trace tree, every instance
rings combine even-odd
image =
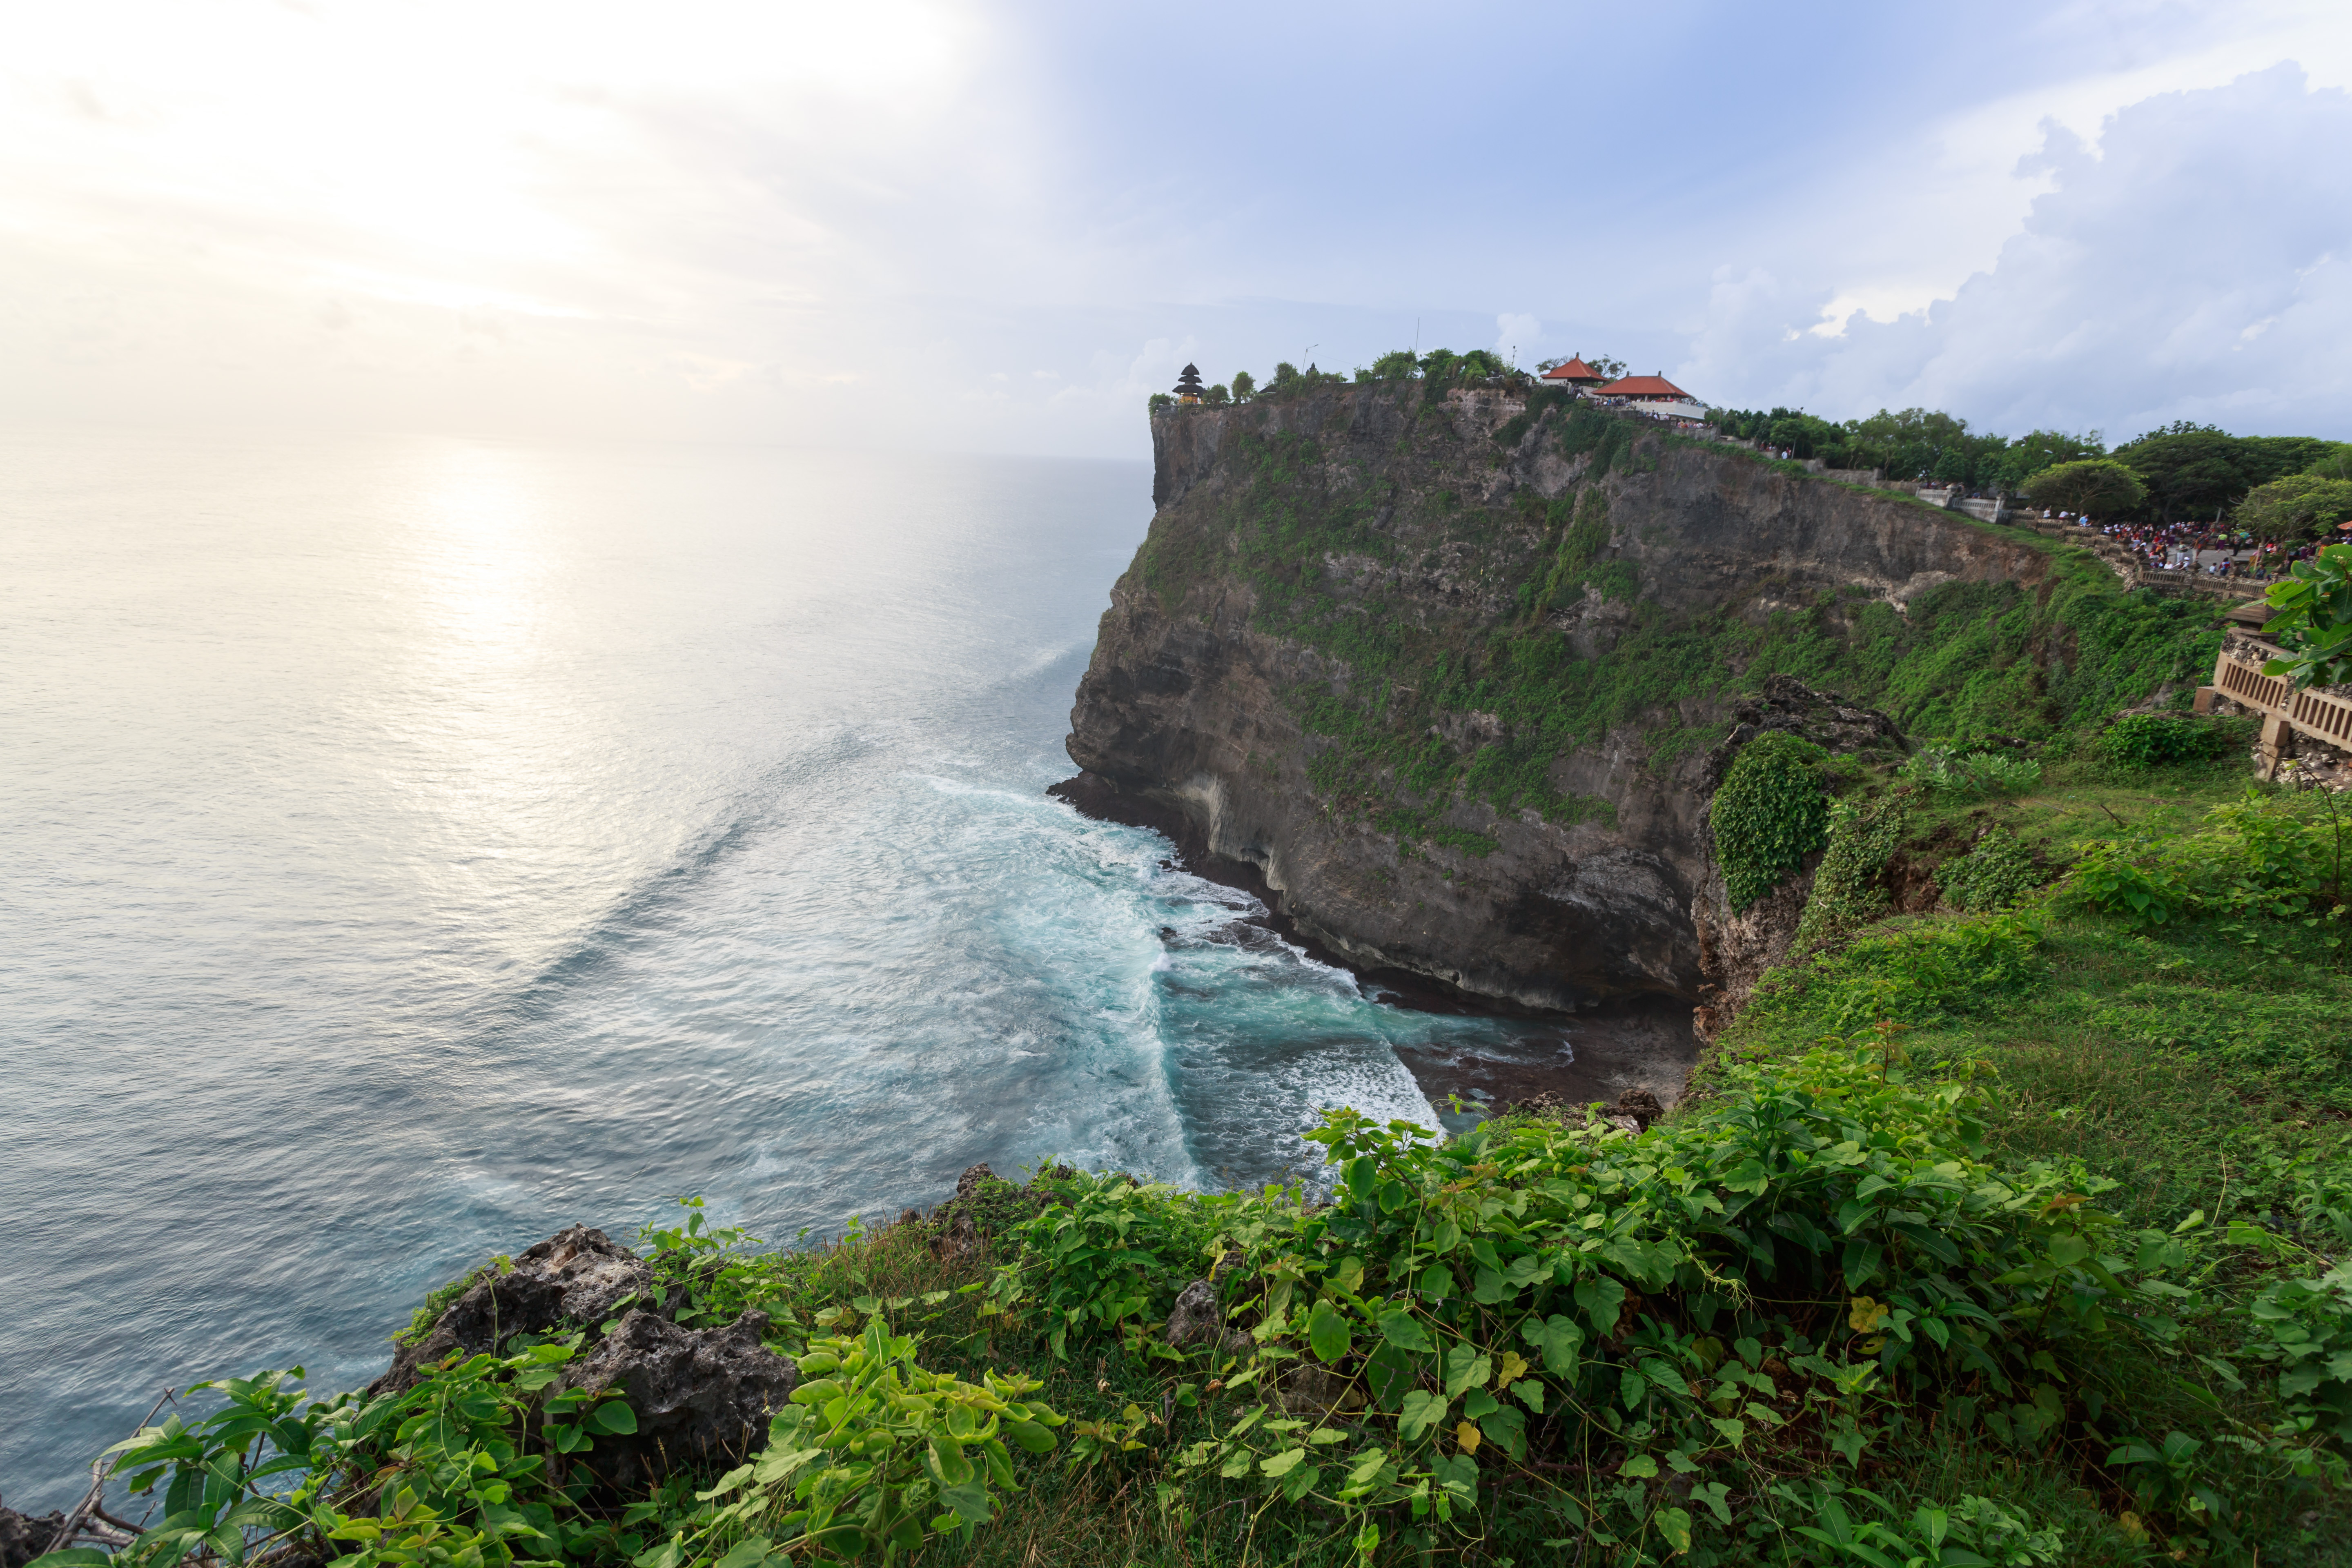
[[[1596,374],[1613,380],[1622,378],[1627,373],[1626,362],[1606,355],[1585,356],[1585,362]]]
[[[2326,443],[2327,449],[2304,470],[2307,474],[2323,478],[2352,479],[2352,442]]]
[[[2324,458],[2336,444],[2319,438],[2305,437],[2254,437],[2240,438],[2245,455],[2242,466],[2253,484],[2259,486],[2283,477],[2309,471],[2313,464]]]
[[[1232,394],[1235,402],[1246,402],[1255,394],[1256,387],[1255,377],[1245,370],[1235,374],[1232,382]]]
[[[2085,514],[2113,514],[2132,510],[2145,500],[2147,491],[2131,468],[2111,459],[2091,459],[2053,465],[2035,475],[2027,482],[2026,494],[2039,505]]]
[[[2259,458],[2245,442],[2217,428],[2179,422],[2120,447],[2111,456],[2129,465],[2147,488],[2148,507],[2159,521],[2211,518],[2243,497],[2259,480],[2253,471]]]
[[[2036,430],[2004,447],[1991,460],[1991,473],[1979,475],[2011,493],[2019,492],[2032,476],[2055,464],[2104,457],[2107,453],[2097,431],[2080,437],[2058,431]]]
[[[2264,595],[2274,611],[2263,632],[2286,650],[2286,658],[2265,662],[2263,674],[2286,677],[2296,687],[2336,685],[2352,679],[2352,543],[2324,548],[2315,560],[2296,563],[2286,578],[2272,584]]]
[[[1227,386],[1223,384],[1215,384],[1204,388],[1201,395],[1203,405],[1211,406],[1220,406],[1227,405],[1232,399]]]
[[[1155,393],[1150,395],[1148,400],[1148,407],[1154,412],[1175,406],[1176,399],[1169,393]]]
[[[2237,507],[2232,520],[2263,540],[2290,542],[2333,538],[2338,525],[2352,518],[2352,479],[2332,479],[2306,473],[2288,476],[2254,488]]]
[[[1371,365],[1367,379],[1382,381],[1410,379],[1419,373],[1419,362],[1412,350],[1391,351],[1381,356]]]

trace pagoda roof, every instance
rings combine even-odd
[[[1544,373],[1542,379],[1578,382],[1605,382],[1607,378],[1595,370],[1580,358],[1577,356]]]
[[[1600,388],[1600,395],[1643,397],[1666,397],[1695,402],[1688,394],[1660,375],[1623,377]]]

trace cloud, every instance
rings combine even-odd
[[[2311,238],[2343,212],[2340,106],[2352,13],[2294,0],[2203,11],[2140,0],[1985,0],[1968,26],[1841,0],[1800,33],[1771,14],[1475,5],[1440,15],[1394,0],[1284,10],[1206,0],[1175,13],[1046,0],[704,0],[653,15],[614,0],[316,0],[303,7],[89,0],[26,13],[0,74],[0,415],[1129,453],[1148,440],[1139,404],[1195,359],[1212,382],[1309,358],[1341,372],[1407,345],[1615,354],[1726,402],[1802,401],[1828,412],[1937,400],[1982,423],[2050,418],[2122,426],[2158,407],[2306,427],[2342,381],[2324,345],[2352,247]],[[1385,115],[1370,84],[1476,79],[1493,104],[1555,94],[1571,58],[1583,114],[1605,123],[1674,102],[1681,151],[1617,157],[1512,114]],[[2300,53],[2311,78],[2244,71]],[[1787,81],[1836,79],[1837,94],[1791,97]]]
[[[2297,67],[2283,64],[2210,89],[2160,94],[2116,112],[2093,143],[2053,121],[2019,173],[2053,182],[1991,265],[1933,304],[1883,323],[1854,315],[1837,336],[1810,331],[1837,301],[1838,289],[1757,269],[1719,269],[1683,374],[1716,402],[1791,403],[1838,418],[1907,405],[1950,408],[1993,430],[2102,427],[2115,440],[2179,417],[2252,430],[2352,437],[2352,384],[2341,345],[2352,340],[2352,100],[2341,89],[2313,89]]]
[[[1505,313],[1496,316],[1497,334],[1494,351],[1507,359],[1516,354],[1520,363],[1532,363],[1537,356],[1536,348],[1543,333],[1542,323],[1535,315],[1521,313]]]

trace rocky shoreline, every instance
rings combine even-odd
[[[1326,944],[1283,912],[1283,898],[1256,862],[1215,853],[1197,823],[1172,805],[1126,792],[1090,772],[1083,772],[1046,790],[1090,818],[1155,830],[1174,843],[1181,869],[1255,898],[1264,911],[1246,919],[1321,963],[1354,974],[1368,993],[1399,1007],[1443,1014],[1538,1020],[1558,1025],[1559,1044],[1573,1055],[1569,1061],[1515,1059],[1470,1050],[1401,1048],[1399,1057],[1433,1104],[1444,1105],[1452,1096],[1488,1109],[1523,1103],[1615,1103],[1627,1094],[1643,1094],[1669,1106],[1679,1097],[1699,1051],[1689,1006],[1672,998],[1651,996],[1608,1002],[1582,1010],[1543,1008],[1465,991],[1437,977],[1394,966],[1369,965]]]

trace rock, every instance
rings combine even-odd
[[[987,1163],[980,1163],[966,1169],[959,1178],[954,1196],[959,1199],[970,1199],[979,1191],[982,1183],[999,1180]]]
[[[1840,752],[1898,758],[1906,748],[1883,714],[1790,681],[1752,695],[1738,691],[1738,645],[1727,629],[1789,611],[1818,617],[1827,637],[1864,644],[1861,618],[1936,583],[2014,584],[2032,595],[2054,569],[2041,542],[1989,533],[1969,517],[1931,512],[1898,497],[1773,472],[1727,448],[1664,440],[1629,422],[1640,461],[1606,468],[1527,426],[1498,447],[1513,404],[1448,398],[1444,421],[1425,416],[1419,390],[1369,383],[1153,419],[1156,515],[1136,564],[1116,585],[1074,705],[1068,754],[1083,772],[1053,790],[1083,812],[1168,832],[1192,872],[1247,889],[1292,931],[1364,973],[1402,973],[1473,1001],[1561,1013],[1669,997],[1687,1010],[1714,984],[1734,1003],[1745,990],[1705,962],[1695,906],[1709,898],[1708,756],[1680,748],[1702,733],[1793,728]],[[1253,489],[1261,441],[1299,441],[1294,480],[1328,519],[1298,589],[1327,599],[1339,621],[1413,627],[1417,647],[1469,648],[1527,637],[1531,606],[1517,591],[1556,572],[1570,511],[1593,563],[1625,589],[1564,588],[1542,617],[1582,660],[1613,663],[1618,639],[1661,616],[1719,643],[1724,679],[1565,744],[1497,702],[1465,700],[1433,659],[1358,668],[1323,632],[1278,630],[1240,545],[1273,515]],[[1449,769],[1507,748],[1547,795],[1589,804],[1549,816],[1474,787],[1447,797],[1423,847],[1369,828],[1394,806],[1427,811],[1403,770],[1374,770],[1338,795],[1315,782],[1326,746],[1304,721],[1325,700]],[[1663,1099],[1678,1056],[1656,1049],[1649,1079]]]
[[[419,1368],[436,1363],[455,1352],[486,1353],[519,1333],[539,1333],[566,1321],[593,1326],[612,1315],[624,1302],[650,1289],[653,1274],[643,1259],[594,1228],[574,1226],[518,1255],[505,1272],[484,1273],[444,1312],[423,1340],[401,1346],[389,1370],[368,1387],[370,1396],[404,1391],[420,1381]]]
[[[1644,1089],[1632,1088],[1622,1093],[1616,1103],[1612,1120],[1631,1119],[1636,1123],[1634,1131],[1643,1131],[1664,1116],[1664,1109],[1654,1094]]]
[[[1223,1355],[1239,1355],[1248,1351],[1252,1342],[1247,1333],[1226,1326],[1223,1311],[1211,1279],[1195,1279],[1178,1297],[1163,1334],[1166,1343],[1181,1350],[1203,1344],[1214,1344]]]
[[[61,1510],[43,1516],[29,1515],[0,1506],[0,1568],[19,1568],[52,1549],[52,1542],[66,1521]]]
[[[784,1407],[798,1379],[795,1366],[761,1342],[770,1320],[761,1311],[748,1311],[728,1327],[688,1331],[649,1311],[632,1310],[593,1352],[567,1367],[555,1387],[622,1392],[637,1418],[635,1434],[597,1436],[589,1453],[574,1461],[608,1487],[624,1493],[640,1492],[662,1479],[675,1466],[740,1455],[763,1438],[770,1417]]]
[[[1327,1419],[1335,1412],[1351,1409],[1363,1404],[1361,1394],[1350,1386],[1349,1381],[1328,1368],[1304,1362],[1292,1364],[1282,1375],[1278,1387],[1279,1401],[1286,1414],[1302,1418]]]
[[[975,1217],[970,1211],[956,1214],[948,1223],[945,1229],[934,1243],[935,1253],[944,1258],[960,1258],[979,1252],[985,1244]]]
[[[1181,1349],[1216,1339],[1223,1328],[1223,1314],[1213,1283],[1207,1279],[1195,1279],[1181,1292],[1171,1310],[1163,1336],[1169,1345]]]

